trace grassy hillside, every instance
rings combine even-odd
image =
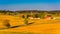
[[[60,34],[60,26],[59,28],[60,24],[60,11],[39,11],[35,10],[21,11],[8,11],[0,10],[0,33],[3,34]],[[54,18],[51,19],[46,19],[46,16],[49,15]],[[52,19],[55,18],[57,19]]]

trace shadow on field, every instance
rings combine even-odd
[[[9,27],[11,28],[15,28],[27,26],[34,24],[34,22],[31,23],[29,23],[24,25],[20,25]]]
[[[33,25],[35,23],[33,22],[31,23],[26,24],[22,25],[12,26],[11,27],[9,23],[5,24],[6,28],[0,28],[0,30],[8,29],[13,28],[17,28],[27,26]]]

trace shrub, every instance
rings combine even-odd
[[[3,25],[7,27],[8,28],[10,28],[9,20],[4,20],[4,21]]]
[[[25,23],[24,21],[25,25],[28,25],[28,21],[26,17],[25,19]]]

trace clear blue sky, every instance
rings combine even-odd
[[[60,10],[60,0],[0,0],[0,10]]]

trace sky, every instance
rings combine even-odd
[[[19,10],[60,10],[60,0],[0,0],[0,10],[10,10],[14,11]]]

